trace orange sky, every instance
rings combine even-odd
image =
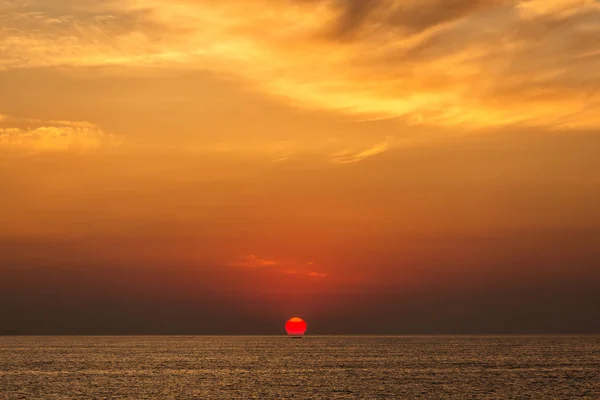
[[[0,10],[0,301],[11,306],[0,310],[0,327],[35,332],[269,332],[292,315],[300,315],[323,332],[385,332],[600,331],[595,309],[600,275],[600,112],[600,3],[593,0],[450,1],[340,0],[249,1],[241,0],[2,0]],[[78,320],[81,307],[97,317]],[[198,314],[213,322],[190,322]]]

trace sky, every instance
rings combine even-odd
[[[289,317],[300,316],[308,322],[308,333],[600,333],[600,23],[600,3],[595,0],[123,0],[0,0],[0,331],[41,334],[278,334]]]

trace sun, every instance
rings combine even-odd
[[[307,329],[307,323],[303,319],[298,317],[295,317],[290,319],[286,322],[285,327],[287,334],[291,336],[303,336]]]

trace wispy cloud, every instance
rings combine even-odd
[[[386,140],[385,142],[379,143],[369,148],[358,151],[349,151],[347,150],[333,154],[330,159],[330,162],[334,164],[343,164],[354,163],[359,162],[367,158],[375,156],[381,154],[389,149],[389,142]]]
[[[308,273],[309,278],[310,277],[316,279],[324,279],[328,277],[328,274],[323,273],[315,271]]]
[[[49,7],[47,2],[34,0],[29,2],[10,2],[0,15],[0,68],[112,65],[199,69],[242,77],[252,87],[281,98],[296,106],[335,111],[366,118],[400,117],[417,124],[470,127],[483,127],[512,124],[575,128],[600,126],[598,90],[600,86],[600,3],[592,0],[401,0],[354,0],[342,2],[335,0],[299,0],[288,2],[229,0],[217,2],[205,0],[143,0],[99,3],[62,0]]]
[[[114,136],[106,133],[99,127],[88,122],[56,121],[38,121],[31,119],[10,118],[4,114],[0,120],[0,150],[23,151],[32,153],[45,152],[82,151],[107,146],[114,146],[119,143]]]
[[[236,267],[256,269],[263,269],[265,268],[272,269],[278,273],[285,275],[300,276],[307,278],[321,280],[327,278],[328,274],[321,271],[319,269],[313,262],[301,262],[293,260],[273,260],[265,258],[253,254],[240,257],[229,264],[231,266]]]
[[[236,260],[230,264],[234,266],[252,268],[273,267],[283,265],[276,261],[265,259],[252,254],[253,255],[248,255],[241,257],[237,260]]]

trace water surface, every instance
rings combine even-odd
[[[376,337],[307,336],[301,340],[290,340],[285,337],[0,337],[0,400],[74,399],[386,399],[600,399],[600,336],[517,337],[513,336],[469,337],[464,336]]]

